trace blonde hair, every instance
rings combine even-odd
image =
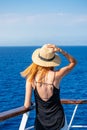
[[[34,63],[31,64],[31,65],[22,72],[21,71],[21,76],[26,78],[31,82],[34,80],[37,73],[38,72],[40,72],[39,79],[39,81],[43,81],[44,79],[44,77],[49,70],[53,70],[53,67],[43,67],[38,65]]]

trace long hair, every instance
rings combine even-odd
[[[43,67],[38,65],[34,63],[31,64],[31,65],[22,72],[21,71],[21,76],[27,78],[30,82],[34,82],[32,81],[34,80],[37,73],[39,72],[39,81],[43,81],[44,79],[44,77],[49,70],[53,70],[53,67]]]

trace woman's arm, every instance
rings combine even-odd
[[[63,50],[60,48],[56,48],[56,51],[60,52],[60,53],[66,57],[69,62],[69,64],[59,70],[60,76],[62,77],[68,73],[73,69],[76,64],[77,63],[75,58],[68,53]]]
[[[69,71],[73,69],[73,68],[76,64],[77,63],[74,57],[72,56],[71,55],[60,48],[55,46],[54,44],[48,44],[48,48],[52,48],[53,50],[53,52],[59,52],[66,57],[69,62],[69,64],[57,71],[57,75],[61,77],[59,78],[61,78],[68,73],[69,73]]]
[[[29,108],[31,106],[31,102],[32,90],[32,85],[27,79],[26,81],[26,85],[25,98],[24,104],[25,108]]]

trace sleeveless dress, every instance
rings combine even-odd
[[[40,97],[36,86],[34,90],[34,91],[36,106],[36,113],[35,126],[35,130],[59,130],[64,126],[65,122],[65,120],[64,111],[60,101],[60,89],[57,89],[54,85],[53,88],[53,93],[51,97],[46,101],[45,101]]]

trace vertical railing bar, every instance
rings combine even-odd
[[[78,104],[77,104],[74,109],[70,122],[68,126],[68,130],[70,130],[70,128],[72,124],[74,118],[78,107]]]
[[[19,129],[20,130],[25,130],[26,125],[30,112],[26,112],[28,113],[24,113],[22,119]]]

